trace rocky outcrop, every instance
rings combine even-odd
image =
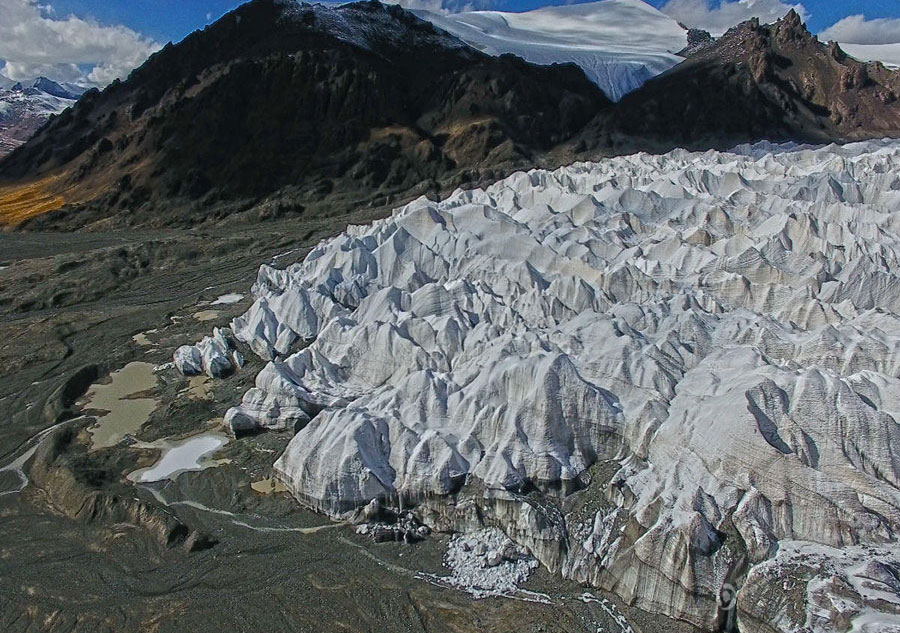
[[[774,24],[762,25],[756,19],[737,25],[713,43],[698,47],[685,62],[645,84],[641,89],[627,96],[601,128],[619,148],[726,147],[749,140],[783,140],[821,142],[900,136],[900,109],[895,102],[900,94],[900,74],[877,63],[862,63],[844,54],[837,44],[825,45],[809,32],[794,10]]]
[[[689,57],[696,54],[712,45],[716,40],[708,31],[696,28],[687,29],[687,46],[677,53],[681,57]]]
[[[59,422],[68,416],[72,415],[71,407],[75,404],[76,400],[87,392],[91,384],[99,378],[101,369],[98,365],[92,364],[80,368],[70,374],[47,398],[44,404],[43,411],[44,420],[51,424]]]
[[[871,609],[890,616],[897,593],[885,603],[842,589],[856,570],[824,583],[779,561],[791,542],[802,552],[816,545],[837,570],[858,546],[868,548],[879,569],[892,569],[900,520],[900,464],[891,448],[900,440],[900,321],[900,228],[896,214],[900,144],[883,141],[841,147],[745,146],[726,153],[638,155],[514,175],[483,190],[461,191],[441,203],[420,199],[369,226],[353,227],[284,271],[262,266],[250,310],[233,324],[237,337],[261,336],[255,348],[268,363],[248,396],[274,425],[287,423],[298,408],[312,415],[274,465],[276,474],[302,502],[332,515],[347,515],[376,499],[390,507],[410,509],[436,530],[499,527],[552,571],[611,590],[637,606],[714,630],[736,620],[743,630],[768,631],[797,620],[796,601],[767,602],[763,587],[797,583],[822,610],[856,594],[843,618],[862,623]],[[272,356],[273,341],[286,336],[309,341],[302,349]]]

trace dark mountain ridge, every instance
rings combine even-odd
[[[29,142],[0,162],[0,225],[74,227],[191,225],[229,217],[255,220],[289,214],[330,215],[356,207],[392,205],[422,194],[439,195],[459,186],[488,182],[521,167],[548,166],[637,150],[663,151],[676,147],[721,148],[759,139],[825,142],[900,135],[900,75],[879,64],[863,64],[811,36],[794,11],[771,26],[745,21],[714,42],[704,38],[684,62],[614,105],[573,65],[535,66],[513,56],[489,57],[401,8],[368,1],[342,6],[306,5],[287,0],[253,0],[178,44],[166,46],[123,81],[85,95],[76,106],[51,120]]]
[[[332,8],[276,0],[253,0],[177,45],[168,45],[122,82],[84,96],[75,107],[50,121],[31,141],[0,163],[0,181],[37,180],[35,196],[61,197],[75,223],[81,225],[114,215],[121,224],[188,224],[214,216],[240,212],[256,205],[263,215],[312,212],[337,206],[385,203],[399,195],[439,191],[483,174],[487,177],[533,161],[535,155],[572,136],[609,103],[575,66],[536,67],[511,56],[496,58],[478,52],[401,8],[370,1]]]

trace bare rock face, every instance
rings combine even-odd
[[[900,74],[878,63],[862,63],[845,54],[836,43],[824,44],[809,32],[794,10],[773,24],[761,25],[757,18],[737,25],[715,41],[698,46],[683,63],[647,83],[624,99],[605,123],[605,129],[621,146],[642,148],[653,142],[659,147],[724,147],[754,139],[824,142],[900,136],[900,109],[891,104],[900,92]]]
[[[712,45],[716,40],[708,31],[696,28],[687,29],[687,46],[677,53],[682,57],[689,57],[699,52]]]
[[[330,514],[347,516],[373,502],[409,510],[435,529],[499,527],[552,571],[614,591],[635,605],[712,629],[737,623],[743,631],[824,631],[829,608],[855,627],[895,616],[900,595],[894,582],[900,524],[900,378],[900,179],[900,144],[880,141],[838,147],[742,146],[730,152],[643,154],[514,175],[483,190],[459,191],[441,203],[420,199],[369,226],[352,227],[285,270],[261,267],[251,310],[232,324],[236,336],[269,361],[239,409],[273,427],[286,426],[300,410],[312,416],[274,464],[275,472],[299,500]],[[309,340],[308,345],[283,357],[278,340]]]

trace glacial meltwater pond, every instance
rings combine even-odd
[[[215,465],[215,461],[208,459],[212,454],[228,442],[228,437],[222,434],[214,432],[209,432],[176,441],[162,440],[153,443],[140,445],[141,447],[162,449],[162,456],[153,466],[135,471],[128,475],[129,480],[139,483],[145,483],[159,481],[172,478],[183,472],[199,470]]]
[[[94,409],[108,412],[99,417],[97,423],[90,428],[93,449],[109,447],[118,443],[127,435],[134,433],[145,423],[157,405],[156,399],[139,395],[157,385],[152,363],[132,362],[111,374],[109,383],[92,385],[87,393],[85,409]]]

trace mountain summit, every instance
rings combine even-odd
[[[73,104],[85,91],[85,88],[69,84],[63,85],[42,76],[30,81],[14,81],[0,75],[0,157],[11,151],[29,139],[47,120],[51,115],[58,114]]]

